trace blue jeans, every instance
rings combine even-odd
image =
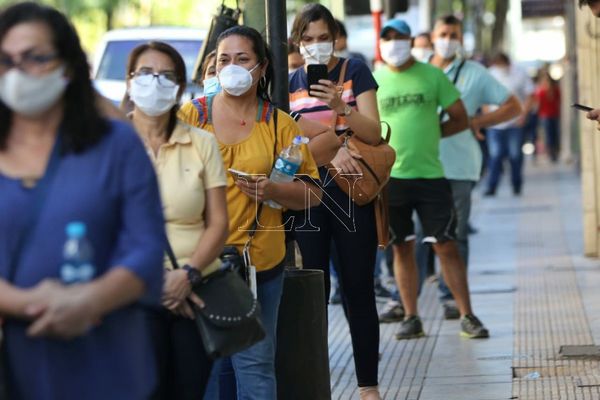
[[[261,321],[266,332],[265,339],[251,347],[228,358],[218,360],[214,365],[205,396],[205,400],[230,399],[235,391],[226,384],[224,385],[219,381],[226,380],[231,385],[235,379],[238,400],[248,400],[261,399],[268,400],[276,400],[277,396],[275,369],[275,359],[277,324],[277,319],[283,286],[283,272],[276,277],[266,282],[259,283],[257,289],[258,299],[261,306]],[[235,376],[233,380],[231,367]]]
[[[560,145],[559,128],[559,118],[541,118],[541,122],[546,134],[546,148],[549,156],[552,161],[556,162],[558,158],[559,149]]]
[[[471,193],[475,183],[474,181],[464,180],[455,180],[449,179],[451,185],[454,205],[457,221],[456,233],[455,235],[460,254],[466,266],[468,266],[469,249],[468,236],[468,222],[470,217],[471,207]],[[417,236],[416,246],[415,250],[417,254],[421,254],[416,260],[419,273],[419,293],[423,284],[427,269],[427,253],[433,251],[432,246],[422,243],[423,237],[422,231]],[[444,301],[454,299],[442,276],[439,280],[440,300]]]
[[[504,129],[489,129],[487,132],[487,139],[489,154],[489,166],[488,191],[495,191],[502,173],[502,163],[507,156],[511,166],[511,180],[514,191],[520,191],[522,184],[522,172],[523,158],[522,147],[524,139],[524,133],[523,129],[519,127]]]

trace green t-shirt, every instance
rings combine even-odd
[[[444,177],[444,171],[439,156],[439,144],[441,137],[441,130],[438,112],[438,107],[445,109],[460,99],[460,93],[441,70],[427,64],[417,62],[407,70],[400,72],[393,71],[386,66],[374,73],[375,78],[379,86],[377,94],[378,104],[381,120],[390,124],[392,131],[390,144],[396,151],[396,159],[390,176],[401,179],[428,178],[432,179]]]

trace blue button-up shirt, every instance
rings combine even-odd
[[[146,290],[144,302],[159,304],[163,272],[164,226],[157,182],[149,159],[139,139],[130,126],[120,122],[112,122],[110,131],[99,143],[79,154],[67,153],[61,159],[41,210],[38,221],[22,251],[22,256],[16,270],[14,285],[24,288],[31,287],[48,278],[58,279],[64,244],[66,240],[65,227],[71,221],[83,221],[87,227],[87,237],[94,249],[94,262],[97,277],[118,266],[128,269],[144,282]],[[31,338],[26,335],[27,323],[10,319],[5,322],[3,350],[7,358],[14,399],[57,400],[84,399],[147,399],[156,384],[153,352],[142,306],[137,304],[120,309],[105,316],[99,325],[83,336],[67,341],[45,338]],[[17,233],[22,232],[34,200],[32,190],[24,188],[21,181],[0,175],[0,277],[7,280],[9,260],[15,251]]]

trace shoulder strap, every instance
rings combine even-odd
[[[455,87],[457,83],[462,69],[466,62],[466,59],[463,59],[457,68],[456,74],[455,75],[453,79],[453,83]],[[446,112],[445,110],[441,110],[439,118],[439,119],[441,123],[446,114]]]
[[[206,97],[199,97],[201,98],[192,99],[192,103],[198,113],[198,126],[202,127],[205,123],[209,122],[210,113]]]
[[[345,59],[342,65],[340,73],[337,84],[337,86],[343,86],[346,72],[349,61],[349,59]],[[336,112],[332,110],[333,111],[332,122],[334,131],[337,124],[337,122],[338,116]]]
[[[458,81],[461,71],[466,62],[466,59],[463,59],[459,65],[456,73],[453,80],[453,84],[456,85]]]
[[[48,193],[52,182],[60,162],[61,142],[61,136],[59,132],[54,145],[43,177],[39,180],[36,186],[33,190],[33,206],[29,215],[26,221],[25,226],[18,238],[14,253],[9,264],[8,277],[8,282],[13,282],[15,277],[17,268],[21,260],[26,243],[36,226]]]

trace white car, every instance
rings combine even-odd
[[[100,93],[111,100],[116,104],[120,103],[126,91],[125,77],[128,58],[131,51],[138,45],[151,41],[163,41],[173,46],[182,55],[186,66],[188,86],[182,100],[186,100],[200,95],[203,90],[191,82],[191,78],[195,64],[203,42],[207,34],[207,30],[178,27],[148,27],[146,28],[128,28],[109,31],[104,36],[95,54],[93,68],[93,77],[95,86]]]

